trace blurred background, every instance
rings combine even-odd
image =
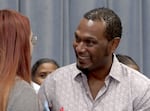
[[[38,38],[37,42],[34,48],[32,59],[32,64],[39,59],[44,57],[51,58],[57,61],[60,66],[63,66],[75,62],[75,58],[74,51],[72,46],[72,42],[74,38],[74,32],[78,24],[84,13],[94,8],[103,7],[107,7],[113,9],[120,17],[122,21],[123,27],[123,34],[121,42],[116,52],[127,55],[133,58],[137,63],[140,67],[141,71],[147,76],[150,77],[150,44],[149,46],[150,39],[149,35],[150,27],[150,0],[0,0],[0,9],[12,9],[16,10],[29,17],[31,23],[32,31]]]

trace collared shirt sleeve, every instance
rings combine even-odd
[[[147,89],[148,90],[143,91],[145,92],[138,98],[138,100],[140,102],[136,103],[134,111],[150,111],[150,84]]]

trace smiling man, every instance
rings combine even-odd
[[[76,63],[60,68],[47,77],[39,92],[39,98],[41,101],[40,106],[42,111],[44,108],[44,104],[46,100],[51,110],[52,111],[67,111],[150,111],[150,80],[142,74],[120,63],[116,57],[115,52],[119,44],[121,38],[122,32],[122,27],[120,19],[116,13],[110,9],[106,8],[99,8],[88,11],[81,20],[75,32],[75,39],[73,43],[74,50],[77,58]]]

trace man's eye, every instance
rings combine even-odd
[[[91,40],[86,40],[85,42],[87,46],[94,46],[92,45],[96,44],[96,42]]]
[[[80,40],[78,37],[75,37],[75,40],[77,43],[81,41]]]

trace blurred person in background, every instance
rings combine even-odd
[[[140,71],[140,69],[137,63],[129,56],[120,54],[116,54],[116,56],[119,61],[120,62],[138,71]]]
[[[33,86],[36,91],[37,93],[38,91],[40,87],[40,86],[48,75],[58,68],[59,68],[59,66],[57,62],[55,60],[47,58],[42,58],[37,61],[35,63],[32,68],[32,79],[33,83],[32,81]]]

